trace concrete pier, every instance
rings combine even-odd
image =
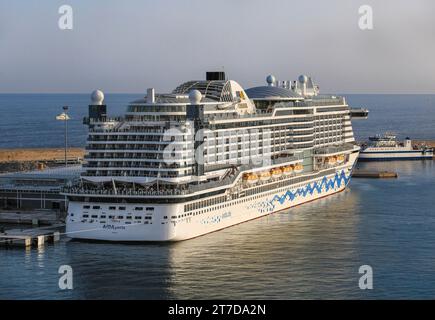
[[[33,247],[41,247],[48,243],[54,243],[60,241],[60,234],[59,230],[64,227],[64,224],[58,224],[47,227],[36,228],[26,229],[18,229],[8,230],[0,234],[0,246],[5,247],[23,247],[28,248]]]
[[[35,210],[33,211],[0,211],[0,223],[7,224],[24,224],[37,226],[40,225],[50,225],[55,224],[59,222],[59,213],[52,211],[39,211]]]
[[[358,170],[354,170],[352,174],[352,177],[357,178],[398,178],[398,176],[397,172],[385,171],[378,171]]]

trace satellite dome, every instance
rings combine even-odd
[[[202,95],[200,91],[198,90],[191,90],[189,93],[189,99],[191,104],[194,105],[199,104],[202,98]]]
[[[275,83],[276,79],[273,75],[268,75],[266,79],[266,81],[269,85],[273,85]]]
[[[104,100],[104,93],[100,90],[96,90],[92,92],[91,96],[91,100],[93,105],[101,105]]]
[[[305,75],[300,75],[298,79],[300,83],[307,83],[308,81],[308,77]]]

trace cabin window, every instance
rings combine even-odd
[[[100,206],[93,206],[93,209],[100,209]]]

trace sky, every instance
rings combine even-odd
[[[295,80],[301,74],[310,75],[320,86],[321,91],[326,93],[435,93],[435,0],[325,0],[311,1],[273,0],[131,0],[124,1],[106,0],[0,0],[0,93],[87,93],[97,88],[109,93],[140,93],[153,86],[157,92],[169,92],[182,82],[195,79],[204,79],[206,71],[224,70],[229,78],[237,81],[245,88],[264,84],[267,74],[273,74],[278,80]],[[73,30],[61,30],[58,25],[59,7],[66,4],[73,8]],[[361,30],[358,25],[360,17],[358,10],[361,5],[370,5],[373,10],[373,30]]]

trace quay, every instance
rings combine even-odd
[[[0,233],[0,247],[23,247],[27,248],[34,247],[40,247],[48,243],[54,243],[60,241],[60,231],[65,225],[60,223],[59,224],[48,226],[50,227],[45,227],[26,229],[16,229],[8,230],[4,232]]]
[[[397,172],[385,171],[377,171],[359,170],[358,169],[353,171],[352,176],[352,177],[357,178],[398,178],[398,174]]]
[[[61,219],[61,215],[58,211],[38,210],[33,211],[0,211],[0,224],[13,224],[36,225],[50,225],[57,224]]]

